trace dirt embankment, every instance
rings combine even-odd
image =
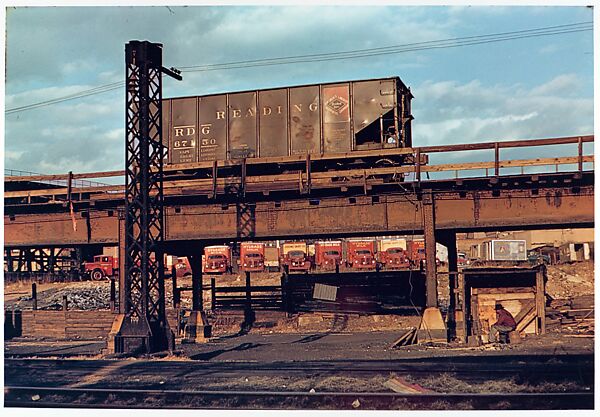
[[[593,261],[580,262],[554,265],[549,265],[547,271],[547,278],[546,291],[548,295],[554,299],[576,297],[574,296],[590,295],[594,295],[594,265]]]

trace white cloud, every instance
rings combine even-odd
[[[84,8],[21,8],[10,12],[7,19],[6,109],[64,96],[124,79],[124,44],[132,39],[144,39],[164,43],[164,66],[190,66],[271,57],[310,54],[378,47],[454,37],[468,28],[478,34],[493,14],[502,15],[513,8],[449,8],[328,6],[324,7],[224,7]],[[546,137],[590,132],[592,128],[592,99],[582,98],[580,79],[574,74],[581,66],[540,85],[513,83],[490,84],[484,74],[469,81],[439,81],[464,75],[447,76],[440,56],[460,56],[458,49],[431,54],[418,52],[399,55],[371,57],[354,60],[310,63],[214,72],[183,72],[183,83],[165,78],[163,89],[165,96],[191,95],[318,82],[401,75],[417,96],[413,106],[415,145],[481,141],[500,138]],[[20,113],[6,115],[6,167],[42,172],[89,171],[118,169],[124,166],[124,104],[123,89]],[[439,77],[427,82],[410,81],[414,80]]]
[[[556,77],[550,81],[533,89],[530,94],[534,96],[554,95],[558,96],[571,95],[575,89],[579,87],[581,83],[576,74],[564,74]]]
[[[413,123],[413,143],[417,146],[441,144],[471,143],[489,141],[568,136],[593,133],[593,99],[570,96],[567,93],[578,84],[578,78],[571,74],[564,74],[556,77],[548,82],[528,89],[523,86],[503,85],[486,86],[475,80],[464,84],[451,81],[437,82],[426,82],[414,89],[419,92],[419,100],[414,102],[413,113],[417,119]]]

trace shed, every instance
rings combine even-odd
[[[496,266],[490,267],[464,268],[458,275],[458,299],[456,316],[456,332],[458,339],[463,341],[474,340],[478,343],[487,340],[490,327],[496,321],[494,307],[496,303],[501,303],[505,309],[511,313],[517,323],[517,330],[521,336],[528,334],[545,334],[545,292],[546,270],[544,265],[529,266],[523,262],[523,265],[507,267]]]

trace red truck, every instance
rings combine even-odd
[[[97,255],[92,262],[83,262],[84,270],[84,275],[96,281],[106,278],[116,277],[118,275],[119,265],[119,261],[118,257],[103,255]]]
[[[347,265],[349,268],[373,270],[377,269],[375,254],[376,252],[376,242],[373,240],[347,240]]]
[[[308,247],[306,242],[287,242],[282,244],[282,260],[281,264],[287,266],[289,272],[293,271],[308,272],[310,269],[312,264],[309,258],[308,251]]]
[[[426,254],[425,249],[425,244],[424,240],[414,240],[407,242],[407,250],[408,250],[411,262],[414,267],[424,267],[425,265]]]
[[[342,261],[342,256],[343,250],[341,241],[317,241],[315,244],[315,268],[318,270],[336,270],[336,267],[339,267]]]
[[[265,243],[242,242],[240,246],[240,270],[246,272],[260,272],[264,271],[265,265]]]
[[[378,242],[379,246],[378,255],[378,260],[382,269],[406,269],[410,268],[410,258],[407,249],[407,244],[405,239],[383,239]]]
[[[190,276],[192,275],[191,271],[191,267],[189,263],[189,261],[187,257],[173,257],[176,258],[176,262],[172,262],[172,263],[169,267],[168,262],[166,265],[170,268],[174,263],[174,265],[176,269],[176,274],[177,278],[183,277]]]
[[[211,274],[219,273],[220,274],[225,273],[231,269],[231,250],[229,246],[225,245],[216,245],[214,246],[208,246],[204,248],[204,272]]]

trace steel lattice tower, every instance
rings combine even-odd
[[[131,41],[126,46],[126,107],[125,232],[124,289],[124,301],[122,322],[118,333],[115,337],[115,352],[158,351],[173,348],[173,335],[166,320],[165,303],[163,244],[163,160],[167,150],[162,142],[162,45],[143,41]]]

